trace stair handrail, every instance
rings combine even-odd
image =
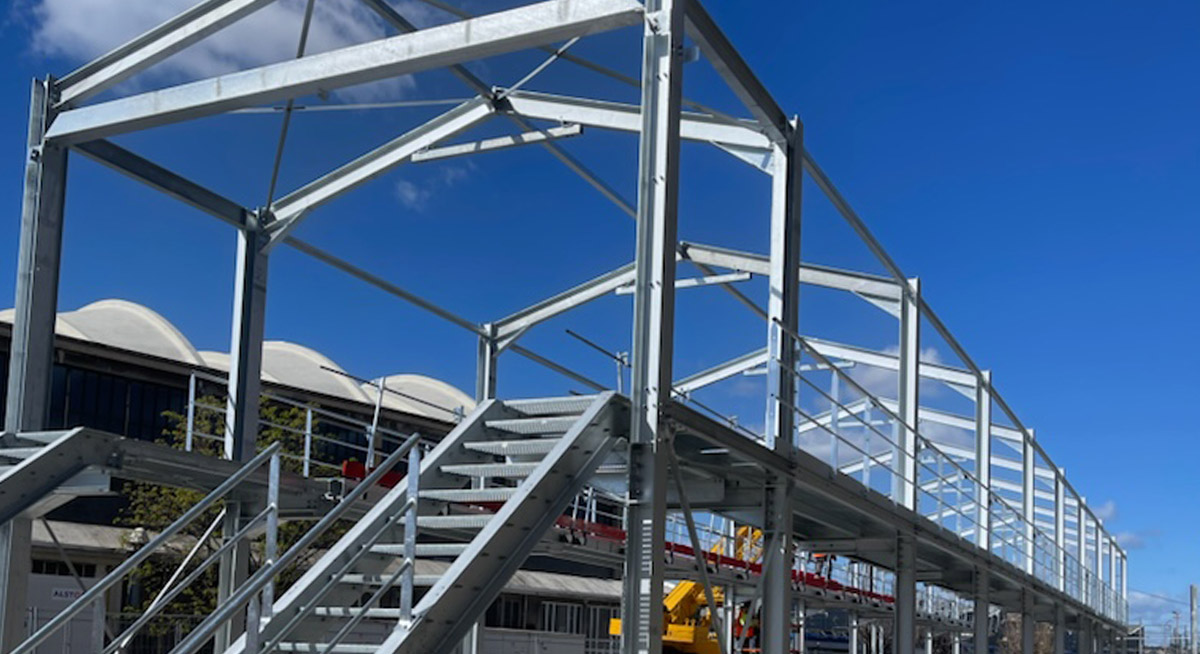
[[[415,432],[379,466],[374,470],[311,528],[306,532],[284,553],[274,563],[261,567],[211,614],[191,631],[186,638],[171,650],[170,654],[192,654],[202,647],[215,633],[219,627],[229,620],[276,576],[277,572],[289,565],[319,537],[341,518],[369,489],[374,486],[414,447],[419,443],[420,435]],[[247,628],[255,628],[259,625],[248,623]]]
[[[70,621],[85,608],[101,598],[106,591],[117,583],[169,541],[180,531],[232,491],[258,469],[278,455],[281,445],[278,441],[266,448],[189,509],[179,518],[113,570],[13,650],[11,654],[29,654],[48,638]]]

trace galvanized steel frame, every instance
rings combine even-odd
[[[899,356],[812,340],[822,356],[897,369],[902,382],[896,407],[899,447],[894,458],[899,506],[915,509],[920,420],[939,419],[967,422],[978,436],[973,453],[977,525],[970,536],[985,551],[993,539],[989,512],[992,466],[1011,464],[990,451],[993,435],[1017,441],[1021,448],[1023,532],[1028,573],[1034,573],[1037,478],[1051,479],[1057,589],[1067,590],[1068,547],[1074,544],[1080,599],[1095,603],[1103,592],[1088,576],[1105,577],[1124,599],[1127,555],[992,385],[991,373],[978,368],[925,301],[916,280],[906,277],[803,146],[801,124],[787,116],[697,0],[551,0],[474,18],[421,30],[381,0],[363,0],[401,34],[377,41],[156,91],[86,105],[88,99],[268,4],[270,0],[209,0],[61,78],[33,82],[6,431],[39,430],[49,392],[68,148],[177,198],[237,228],[238,243],[226,453],[243,461],[254,454],[269,251],[284,243],[472,332],[479,338],[479,400],[496,397],[498,356],[507,348],[597,389],[603,385],[515,344],[529,329],[577,306],[631,285],[635,291],[630,489],[631,521],[625,605],[641,609],[626,614],[624,652],[656,651],[661,645],[662,527],[665,517],[666,457],[657,450],[672,439],[663,408],[699,388],[765,363],[769,381],[766,444],[787,459],[796,433],[794,406],[800,283],[816,284],[853,293],[900,318]],[[317,207],[398,165],[423,157],[456,156],[535,141],[638,222],[636,261],[495,322],[476,324],[293,237],[290,232]],[[109,136],[401,74],[446,67],[479,95],[262,209],[244,207],[104,139]],[[679,141],[706,141],[772,176],[771,252],[764,256],[677,241]],[[639,23],[645,32],[641,106],[491,87],[461,65],[471,59],[535,47],[635,85],[637,81],[551,47],[551,43]],[[673,309],[677,263],[686,260],[767,320],[767,348],[673,382]],[[800,181],[806,173],[891,274],[881,277],[800,263]],[[636,208],[554,142],[585,127],[640,133],[639,199]],[[749,111],[751,119],[731,117],[682,98],[681,83],[685,31]],[[3,610],[22,592],[27,523],[17,519],[0,530]],[[940,416],[919,406],[919,379],[940,380],[977,401],[974,417]],[[783,508],[789,480],[780,477],[764,517],[778,566],[791,561],[791,516]],[[436,145],[494,116],[505,116],[525,132],[522,136],[442,149]],[[788,585],[776,582],[765,588],[766,643],[783,646]],[[965,370],[919,361],[921,321],[927,321],[965,365]],[[728,285],[735,277],[714,277],[713,268],[769,277],[771,292],[766,312]],[[915,570],[902,566],[897,642],[911,643],[909,582],[915,583]],[[17,612],[4,610],[3,643],[11,645]],[[899,533],[897,559],[909,559],[909,534]],[[994,424],[993,405],[1006,415],[1013,428]],[[561,122],[563,128],[538,129],[530,120]],[[986,567],[977,602],[987,606]]]

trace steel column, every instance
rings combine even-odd
[[[977,545],[984,550],[990,549],[991,442],[991,371],[982,371],[976,389],[975,430],[976,434],[975,455],[976,468],[975,473],[978,482],[976,490],[977,523],[976,528]]]
[[[1021,650],[1022,654],[1034,654],[1036,622],[1034,616],[1034,599],[1031,591],[1026,590],[1022,592],[1021,601]]]
[[[1190,628],[1189,630],[1190,654],[1198,654],[1200,651],[1200,642],[1197,637],[1199,624],[1198,623],[1198,603],[1200,603],[1200,589],[1194,584],[1190,586],[1190,610],[1189,619]]]
[[[1034,514],[1035,500],[1035,452],[1033,446],[1034,431],[1030,429],[1023,439],[1022,458],[1023,469],[1022,480],[1022,516],[1024,520],[1023,531],[1023,569],[1029,574],[1035,574],[1035,530],[1034,526],[1036,518]]]
[[[261,374],[268,261],[261,248],[266,241],[265,235],[257,229],[257,221],[252,217],[247,228],[238,231],[238,241],[231,343],[231,353],[225,416],[225,457],[237,461],[247,461],[256,455],[260,404]],[[218,603],[228,599],[248,577],[250,550],[248,541],[243,540],[221,559],[218,574]],[[229,645],[243,628],[243,618],[240,614],[220,629],[216,637],[218,652]],[[242,512],[236,503],[231,503],[226,510],[224,532],[227,538],[242,528]]]
[[[1054,629],[1053,654],[1066,654],[1066,616],[1065,607],[1060,601],[1055,604],[1054,618],[1055,616]]]
[[[898,654],[914,654],[916,631],[916,560],[915,535],[911,533],[900,533],[897,539],[894,600],[893,653]]]
[[[477,372],[475,398],[477,403],[496,398],[498,351],[494,325],[488,324],[481,326],[487,331],[489,336],[479,336],[477,360]]]
[[[1065,516],[1066,512],[1065,495],[1065,474],[1063,470],[1055,469],[1055,502],[1054,506],[1055,530],[1055,563],[1056,569],[1055,574],[1058,591],[1066,592],[1066,566],[1067,562],[1066,549]]]
[[[623,593],[621,652],[625,654],[657,654],[661,649],[663,625],[663,575],[666,510],[666,455],[658,450],[669,446],[669,429],[662,411],[671,400],[680,144],[680,111],[682,95],[683,15],[685,0],[648,0],[645,6],[642,81],[642,123],[639,152],[639,183],[631,389],[632,400],[627,525],[627,544]]]
[[[973,603],[974,623],[973,627],[974,641],[973,650],[975,654],[989,654],[989,616],[990,608],[989,595],[990,583],[988,569],[980,567],[975,570],[974,579],[974,592]]]
[[[1086,606],[1089,602],[1089,590],[1087,544],[1088,525],[1085,498],[1077,496],[1077,555],[1079,570],[1079,601]]]
[[[791,334],[798,333],[799,269],[801,236],[802,130],[797,121],[793,126],[787,146],[775,148],[773,159],[770,262],[767,338],[768,400],[766,410],[766,445],[785,457],[792,456],[794,445],[796,378],[796,344]],[[790,647],[792,591],[791,582],[794,561],[793,518],[789,500],[791,481],[783,476],[775,476],[768,485],[764,508],[764,551],[762,629],[762,647],[764,651],[787,651]]]
[[[54,114],[51,106],[56,99],[53,79],[32,82],[15,299],[6,406],[5,431],[12,432],[44,429],[50,400],[61,251],[63,214],[67,168],[67,150],[44,142],[44,134]],[[7,652],[23,639],[30,565],[31,520],[19,516],[0,527],[0,648]]]
[[[913,297],[904,294],[901,301],[899,390],[899,413],[903,424],[897,425],[897,455],[895,462],[897,487],[894,496],[897,502],[907,508],[915,510],[917,506],[916,495],[918,446],[917,437],[919,394],[920,307],[914,298],[920,298],[920,286],[918,278],[908,279]]]

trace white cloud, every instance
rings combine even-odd
[[[426,177],[424,182],[420,183],[407,179],[401,179],[397,181],[395,189],[397,197],[406,208],[419,212],[424,211],[432,197],[440,190],[448,189],[469,178],[471,173],[475,170],[475,165],[467,160],[463,165],[451,164],[439,166],[434,175]]]
[[[432,194],[431,190],[427,187],[423,187],[409,180],[401,179],[396,184],[396,193],[397,197],[406,208],[416,211],[423,211]]]
[[[1115,538],[1119,546],[1127,551],[1139,549],[1145,547],[1146,542],[1144,537],[1140,533],[1127,531],[1125,532],[1119,532],[1115,534]]]
[[[32,17],[31,48],[37,54],[61,57],[78,62],[87,61],[176,15],[195,4],[197,0],[27,0],[28,11]],[[151,82],[159,84],[206,77],[295,57],[305,4],[304,0],[278,0],[153,67],[127,84],[139,90]],[[315,4],[306,53],[312,54],[381,38],[388,33],[383,24],[360,0],[321,0]],[[362,100],[401,96],[416,85],[410,76],[337,91],[346,98]],[[437,17],[429,7],[413,0],[399,0],[398,9],[420,26],[435,23]]]
[[[1116,518],[1117,514],[1117,506],[1113,500],[1109,500],[1097,506],[1090,507],[1097,518],[1104,522],[1110,522]]]

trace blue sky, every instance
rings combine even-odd
[[[710,0],[709,8],[785,109],[803,118],[809,148],[908,275],[921,276],[924,294],[979,364],[994,371],[996,384],[1093,506],[1102,507],[1131,552],[1130,587],[1179,599],[1200,575],[1195,499],[1200,486],[1185,462],[1200,458],[1189,409],[1200,391],[1196,291],[1200,276],[1200,132],[1194,124],[1200,109],[1200,3],[902,3],[762,2],[750,13],[737,2]],[[633,223],[537,147],[400,169],[314,213],[298,235],[475,320],[488,321],[632,259]],[[137,300],[167,316],[201,349],[227,349],[234,237],[227,227],[80,158],[72,161],[61,305],[66,310],[109,296]],[[433,374],[470,389],[474,365],[474,338],[283,249],[272,262],[267,336],[312,345],[364,378],[402,370]],[[0,204],[11,218],[0,222],[0,288],[12,288],[29,78],[62,73],[188,3],[177,0],[17,0],[0,29],[0,83],[10,101],[0,107]],[[238,114],[121,137],[119,142],[250,206],[264,203],[280,116]],[[681,232],[684,239],[766,251],[766,177],[709,148],[685,147]],[[279,178],[287,191],[436,114],[437,108],[297,114]],[[296,37],[297,4],[285,2],[250,32],[224,34],[115,91],[128,93],[288,56]],[[758,345],[762,325],[717,290],[696,290],[681,299],[677,369],[683,375]],[[615,349],[628,348],[629,300],[613,298],[531,333],[523,342],[608,382],[612,366],[562,333],[567,326]],[[891,321],[874,309],[805,290],[804,331],[883,349],[895,338]],[[805,189],[805,260],[882,272],[811,186]],[[635,140],[628,135],[589,133],[564,145],[631,200],[634,196]],[[322,49],[384,34],[351,0],[321,0],[312,43]],[[334,94],[332,102],[466,97],[462,87],[442,72]],[[633,101],[632,90],[559,62],[528,85],[532,89]],[[572,50],[634,74],[639,58],[637,34],[627,31],[583,40]],[[563,392],[561,381],[521,361],[504,361],[501,394]],[[731,112],[737,105],[704,62],[686,68],[687,95]],[[493,84],[511,84],[542,58],[529,53],[474,63],[473,70]],[[1134,607],[1158,625],[1177,605],[1143,596]],[[732,390],[721,401],[752,426],[760,409]],[[509,4],[475,0],[462,5],[479,13]],[[414,15],[423,25],[446,18],[421,8]],[[954,364],[944,345],[928,340],[936,355]],[[470,135],[510,131],[499,121]],[[760,282],[744,288],[760,298]]]

